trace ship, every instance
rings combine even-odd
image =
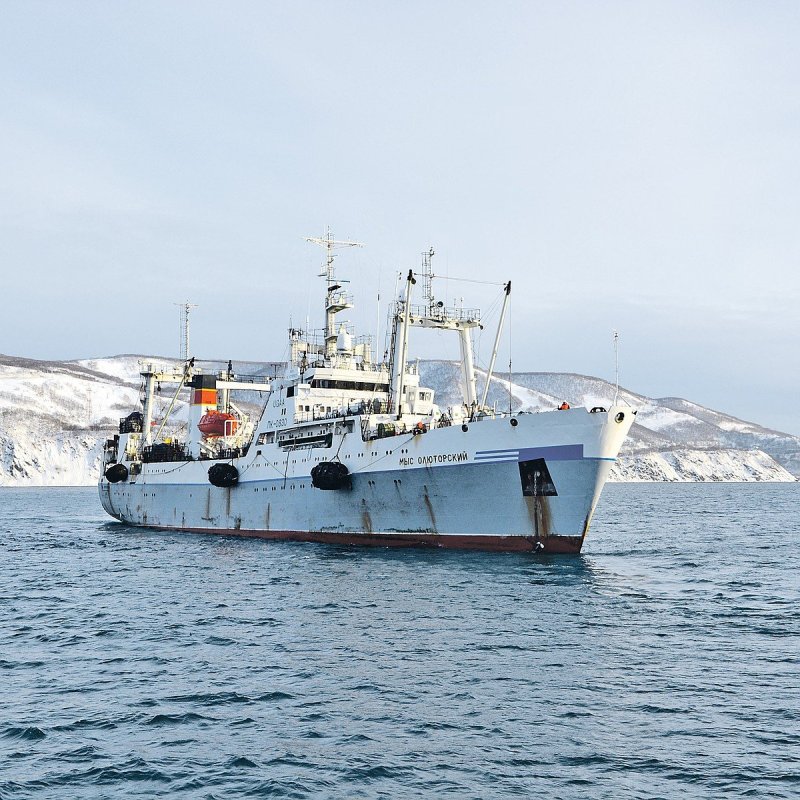
[[[185,359],[170,367],[142,363],[142,404],[119,423],[119,432],[105,442],[99,497],[106,512],[124,524],[166,530],[345,545],[404,546],[557,554],[580,554],[604,485],[637,412],[612,398],[606,406],[556,408],[529,414],[487,403],[495,366],[511,292],[511,282],[499,284],[502,301],[493,348],[480,395],[472,335],[483,326],[480,310],[436,298],[431,249],[423,255],[421,267],[398,275],[397,290],[388,311],[383,358],[377,358],[372,336],[357,336],[352,324],[338,316],[355,307],[349,284],[335,275],[336,250],[361,243],[337,241],[329,231],[308,241],[324,246],[324,328],[289,327],[289,358],[281,374],[248,376],[234,373],[231,361],[226,370],[204,370],[188,352],[188,317]],[[461,401],[440,408],[434,390],[420,383],[419,362],[409,358],[409,342],[416,328],[449,332],[459,341]],[[188,410],[182,437],[168,432],[167,419],[178,406]],[[164,387],[172,387],[169,408],[156,420],[156,399]],[[237,392],[261,399],[250,412],[236,401]]]

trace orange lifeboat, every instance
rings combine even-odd
[[[238,425],[238,421],[232,414],[216,411],[209,411],[202,416],[198,423],[198,428],[205,436],[230,436],[236,432]]]

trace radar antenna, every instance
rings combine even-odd
[[[319,273],[320,277],[325,277],[329,286],[335,282],[334,259],[334,249],[344,247],[364,247],[363,243],[351,241],[342,241],[334,239],[329,226],[328,225],[325,235],[321,237],[306,237],[306,241],[317,244],[325,248],[327,253],[325,265],[322,272]]]

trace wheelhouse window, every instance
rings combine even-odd
[[[389,392],[389,384],[359,381],[345,381],[321,379],[312,379],[311,384],[312,388],[318,388],[361,391],[368,392]]]

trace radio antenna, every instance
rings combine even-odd
[[[175,303],[173,304],[180,307],[180,357],[183,362],[187,361],[190,357],[190,328],[189,317],[191,309],[199,307],[195,304],[191,304],[188,300],[183,303]]]
[[[380,339],[380,305],[381,301],[380,284],[380,270],[378,273],[378,281],[376,303],[376,326],[374,358],[373,363],[376,363],[379,355]]]
[[[617,330],[613,330],[613,337],[614,355],[615,363],[615,388],[614,405],[617,406],[619,391],[619,355],[618,350],[619,334]]]

